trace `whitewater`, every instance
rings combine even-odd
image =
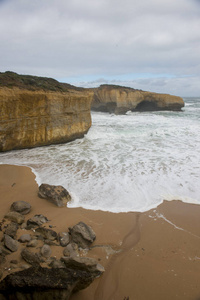
[[[44,147],[6,152],[0,154],[0,163],[27,166],[31,167],[36,176],[37,184],[46,183],[56,185],[62,185],[72,194],[72,200],[67,206],[72,207],[82,207],[87,209],[108,211],[113,212],[146,211],[157,206],[164,200],[180,200],[187,202],[200,204],[200,98],[184,98],[185,106],[181,112],[129,112],[125,115],[112,115],[104,113],[92,112],[92,127],[84,138],[65,144],[53,145]]]

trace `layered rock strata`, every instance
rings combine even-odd
[[[139,90],[134,89],[126,87],[111,85],[102,85],[98,88],[94,89],[93,88],[94,94],[93,100],[91,106],[92,110],[112,113],[119,114],[124,114],[128,111],[157,111],[168,110],[179,111],[184,105],[183,99],[179,97],[166,94],[161,94]]]
[[[91,126],[91,119],[90,108],[93,95],[93,91],[70,89],[64,92],[62,91],[54,91],[35,90],[21,89],[17,87],[10,88],[6,87],[0,87],[0,109],[1,113],[0,118],[0,151],[6,151],[16,149],[28,148],[59,143],[65,143],[84,136]]]

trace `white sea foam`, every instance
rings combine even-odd
[[[200,171],[200,99],[186,99],[186,106],[183,112],[173,112],[129,113],[123,116],[118,116],[101,113],[92,113],[93,123],[92,127],[84,138],[67,144],[55,145],[27,150],[13,151],[0,154],[1,163],[24,165],[30,166],[34,170],[38,184],[45,182],[51,184],[60,184],[66,187],[72,194],[73,202],[68,206],[73,207],[81,206],[85,208],[106,210],[116,212],[139,211],[145,211],[156,206],[165,199],[170,200],[177,199],[194,203],[200,203],[200,187],[199,183]]]

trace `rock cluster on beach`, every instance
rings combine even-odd
[[[0,283],[0,299],[23,299],[37,299],[65,299],[69,299],[71,294],[90,285],[95,278],[101,275],[104,270],[103,266],[93,258],[85,257],[85,252],[88,252],[96,236],[91,227],[82,222],[79,223],[64,232],[57,232],[52,229],[52,225],[48,225],[49,221],[46,216],[39,214],[29,218],[28,215],[31,211],[31,207],[29,203],[23,201],[19,201],[13,203],[1,223],[0,263],[0,275],[3,279]],[[52,256],[52,247],[56,247],[60,248],[62,255],[59,257]],[[15,252],[17,259],[10,259],[9,256]],[[7,277],[3,274],[7,272]]]

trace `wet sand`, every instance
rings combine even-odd
[[[0,165],[0,221],[9,210],[11,204],[15,201],[23,200],[29,202],[32,206],[31,213],[26,218],[39,214],[43,214],[49,219],[51,224],[57,232],[67,231],[69,227],[74,225],[81,220],[91,226],[96,233],[97,238],[94,244],[94,248],[88,252],[86,256],[98,259],[105,269],[105,273],[91,284],[88,288],[73,295],[71,300],[123,300],[126,296],[131,300],[166,300],[181,299],[200,300],[200,205],[187,204],[179,201],[165,202],[155,209],[142,213],[120,213],[116,214],[107,212],[86,210],[81,208],[58,208],[44,199],[40,199],[37,195],[38,187],[35,181],[35,177],[30,168],[8,165]],[[53,255],[58,257],[62,255],[58,247],[52,247]],[[14,253],[7,258],[8,262],[17,257]],[[5,276],[8,271],[4,271]]]

